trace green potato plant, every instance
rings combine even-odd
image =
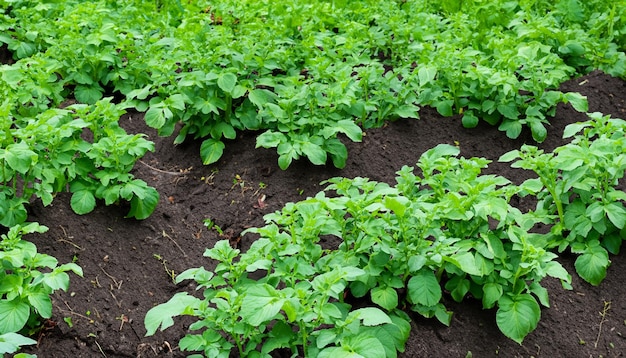
[[[34,223],[26,223],[11,227],[8,233],[1,236],[0,247],[0,314],[0,353],[11,353],[23,345],[36,344],[34,340],[25,337],[21,334],[28,334],[28,329],[36,329],[42,318],[50,318],[52,314],[52,303],[49,295],[60,289],[66,291],[70,285],[68,271],[82,277],[82,269],[74,263],[59,265],[55,258],[45,254],[38,253],[34,244],[23,239],[23,235],[47,232],[47,227]]]
[[[485,308],[497,307],[497,323],[503,334],[520,343],[536,326],[540,318],[540,305],[549,306],[548,293],[539,283],[547,276],[559,278],[567,288],[572,278],[556,260],[557,255],[549,251],[547,236],[529,232],[538,219],[512,207],[509,202],[518,188],[502,177],[479,174],[489,161],[482,158],[458,158],[459,148],[448,145],[440,145],[423,154],[418,163],[421,177],[408,166],[399,171],[396,186],[371,181],[365,178],[334,178],[329,180],[326,191],[300,202],[287,204],[281,211],[266,216],[266,226],[246,230],[260,236],[245,253],[231,247],[227,240],[220,241],[204,254],[218,263],[213,272],[201,267],[188,270],[178,276],[177,282],[192,279],[202,291],[203,299],[182,292],[149,311],[144,321],[149,335],[173,325],[175,316],[190,315],[199,319],[190,327],[193,332],[180,341],[183,350],[199,351],[208,356],[228,356],[235,347],[241,356],[266,356],[277,348],[290,349],[293,354],[316,357],[357,354],[364,357],[394,357],[403,350],[411,322],[403,309],[410,309],[428,318],[435,317],[444,324],[450,324],[452,314],[444,305],[444,288],[458,302],[470,295],[482,301]],[[354,310],[348,297],[363,298],[368,295],[372,305]],[[338,247],[323,247],[322,238],[339,240]]]
[[[550,245],[561,251],[568,249],[580,256],[576,261],[576,270],[581,277],[593,285],[598,285],[604,278],[610,262],[609,255],[619,253],[626,223],[625,193],[617,188],[618,183],[624,176],[626,166],[625,121],[597,113],[591,113],[588,121],[569,125],[564,132],[564,138],[572,138],[571,143],[558,148],[551,153],[547,153],[534,146],[525,145],[519,150],[515,150],[503,155],[499,160],[507,162],[513,161],[512,166],[533,171],[538,177],[526,181],[520,186],[525,193],[537,196],[538,200],[536,215],[544,218],[546,224],[552,224]]]

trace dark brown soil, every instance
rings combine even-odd
[[[395,172],[405,165],[413,165],[424,151],[440,143],[459,143],[464,157],[479,156],[496,160],[502,154],[532,140],[527,132],[513,142],[495,128],[484,125],[472,130],[462,128],[459,118],[441,118],[435,111],[423,108],[420,120],[391,123],[384,128],[367,131],[362,143],[348,143],[349,159],[345,169],[313,166],[304,161],[297,162],[286,171],[279,170],[275,150],[255,149],[255,133],[244,133],[228,144],[224,155],[217,165],[203,166],[199,157],[199,142],[173,146],[171,138],[160,138],[145,125],[140,114],[127,114],[121,123],[129,132],[146,132],[156,145],[156,152],[146,156],[136,166],[135,174],[159,190],[161,200],[154,214],[144,221],[125,219],[127,206],[99,206],[92,214],[76,216],[69,207],[69,194],[60,194],[49,208],[35,203],[29,220],[39,222],[51,228],[48,234],[28,237],[44,252],[57,257],[62,264],[75,258],[84,271],[84,279],[72,275],[69,293],[55,293],[53,317],[57,327],[42,334],[37,348],[27,350],[41,357],[120,357],[185,356],[176,346],[191,321],[177,320],[175,326],[152,337],[145,337],[143,318],[148,310],[186,288],[172,284],[171,273],[202,265],[211,269],[212,263],[201,255],[221,237],[203,226],[203,219],[210,218],[225,231],[224,235],[236,240],[246,227],[263,225],[262,215],[279,210],[285,203],[303,199],[321,190],[320,182],[332,176],[365,176],[373,180],[394,183]],[[613,258],[606,280],[598,287],[592,287],[574,275],[572,291],[563,290],[556,280],[545,281],[550,293],[551,307],[543,310],[538,328],[519,345],[503,336],[496,328],[494,310],[482,310],[479,302],[446,303],[455,313],[450,328],[433,321],[417,317],[403,357],[467,357],[470,351],[474,357],[622,357],[626,351],[626,261],[623,253]],[[626,82],[598,73],[563,84],[562,90],[580,92],[588,97],[590,109],[626,119]],[[564,143],[561,136],[564,125],[587,118],[568,107],[560,106],[549,130],[549,136],[542,146],[551,149]],[[494,161],[488,170],[519,182],[530,175]],[[572,257],[562,257],[563,264],[574,274]],[[241,242],[244,249],[250,245],[251,237],[242,237]],[[259,206],[262,195],[266,200]],[[71,318],[72,328],[66,323]]]

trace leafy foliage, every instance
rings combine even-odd
[[[266,215],[267,226],[248,230],[261,236],[245,254],[230,247],[228,241],[221,241],[204,254],[218,262],[213,272],[201,268],[191,269],[178,276],[177,281],[194,279],[203,291],[204,299],[192,298],[186,293],[179,293],[169,302],[152,309],[145,318],[148,334],[172,324],[171,317],[183,314],[196,316],[200,320],[190,328],[205,330],[182,339],[181,346],[191,350],[201,349],[209,356],[229,355],[234,341],[240,355],[248,356],[259,346],[263,355],[282,347],[291,348],[295,355],[301,348],[307,356],[332,356],[345,352],[354,352],[360,344],[382,346],[381,355],[366,353],[362,356],[394,356],[402,349],[408,333],[400,341],[388,342],[372,332],[372,325],[379,331],[405,332],[409,325],[408,316],[400,310],[407,305],[414,311],[426,317],[435,317],[445,324],[450,324],[451,314],[443,304],[443,286],[459,302],[469,294],[481,300],[486,308],[498,306],[498,322],[503,333],[519,342],[535,328],[540,316],[539,304],[549,305],[547,293],[540,283],[545,276],[557,277],[568,287],[571,278],[547,248],[542,236],[528,232],[537,219],[510,206],[509,200],[518,189],[502,177],[479,174],[489,161],[481,158],[458,158],[459,148],[442,144],[423,154],[418,164],[423,176],[417,176],[409,166],[399,171],[395,187],[361,178],[350,179],[336,178],[329,180],[327,190],[337,195],[329,197],[323,192],[302,202],[286,205],[282,212]],[[345,298],[347,292],[358,298],[368,295],[374,304],[360,323],[352,316],[364,309],[352,310]],[[337,248],[322,248],[320,238],[331,236],[341,241]],[[277,345],[274,332],[277,328],[291,333]],[[262,278],[255,280],[248,278],[251,273]],[[406,296],[399,294],[399,290],[406,290]]]
[[[545,139],[548,119],[560,102],[571,103],[577,110],[587,110],[580,96],[558,92],[558,85],[572,76],[599,68],[615,76],[626,76],[624,5],[620,2],[564,0],[553,2],[490,1],[396,2],[284,1],[279,4],[262,1],[83,2],[74,0],[62,2],[11,1],[0,43],[6,43],[16,61],[1,77],[16,86],[19,104],[33,103],[15,110],[33,116],[71,95],[81,103],[94,104],[115,93],[129,106],[145,113],[146,123],[164,135],[174,135],[177,122],[182,124],[174,140],[177,144],[189,137],[203,140],[200,155],[205,164],[215,163],[221,157],[226,141],[235,138],[238,131],[248,130],[263,131],[256,142],[258,147],[276,148],[281,169],[303,157],[320,166],[330,160],[339,168],[345,165],[347,153],[341,137],[360,142],[362,129],[380,126],[389,120],[419,117],[419,107],[430,106],[446,116],[458,115],[466,127],[474,127],[483,119],[515,139],[527,125],[538,143]]]
[[[569,125],[565,130],[564,137],[573,138],[570,144],[555,149],[553,153],[546,153],[536,147],[527,145],[518,150],[504,154],[499,160],[504,161],[514,161],[512,166],[530,170],[536,173],[538,178],[527,180],[522,186],[524,193],[536,195],[539,200],[536,211],[537,216],[542,216],[552,226],[550,243],[560,251],[568,249],[579,255],[575,265],[578,274],[591,284],[597,285],[604,279],[609,263],[609,253],[615,254],[619,253],[623,238],[626,221],[625,193],[617,187],[619,180],[623,179],[626,168],[626,121],[597,113],[591,113],[589,121]]]
[[[11,227],[8,233],[1,236],[0,249],[0,262],[2,266],[0,272],[0,353],[13,353],[19,346],[37,343],[31,339],[24,337],[18,333],[31,328],[35,328],[41,318],[50,318],[52,314],[52,304],[50,296],[56,290],[67,290],[69,286],[68,270],[82,277],[82,269],[74,263],[68,263],[59,266],[55,258],[45,254],[38,253],[34,244],[22,239],[22,235],[47,232],[47,228],[36,223],[30,223]]]

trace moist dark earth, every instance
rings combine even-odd
[[[99,206],[94,212],[80,217],[71,211],[68,194],[59,194],[50,206],[44,207],[38,202],[33,202],[29,221],[37,221],[51,228],[46,234],[26,237],[37,244],[40,251],[55,256],[62,263],[74,260],[85,270],[83,279],[72,274],[69,291],[53,295],[53,324],[36,336],[40,344],[24,350],[40,357],[182,357],[189,353],[180,351],[177,344],[192,320],[179,318],[174,326],[151,337],[145,337],[144,316],[150,308],[166,301],[177,292],[191,289],[184,283],[175,286],[171,275],[192,267],[212,268],[214,263],[201,255],[217,241],[226,237],[239,242],[244,251],[254,237],[238,235],[246,228],[263,225],[263,215],[279,210],[285,203],[299,201],[324,189],[320,182],[335,176],[354,177],[359,176],[394,184],[395,172],[405,165],[414,165],[422,153],[440,143],[459,144],[462,157],[485,157],[493,160],[486,172],[500,174],[518,183],[530,176],[527,172],[511,169],[508,164],[496,162],[500,155],[525,143],[534,144],[530,133],[525,132],[516,140],[508,139],[505,134],[486,124],[473,129],[464,129],[459,118],[442,118],[432,109],[422,108],[419,120],[405,120],[389,123],[384,128],[367,130],[361,143],[346,142],[350,156],[344,169],[315,166],[304,160],[294,163],[285,171],[278,169],[276,150],[255,149],[256,132],[239,133],[237,139],[228,142],[225,154],[216,165],[204,166],[199,157],[200,142],[191,141],[174,147],[173,137],[162,138],[144,124],[141,113],[127,113],[120,122],[128,132],[146,134],[156,145],[156,151],[147,155],[135,166],[134,174],[156,188],[162,198],[152,217],[142,221],[124,218],[129,206]],[[413,314],[412,331],[402,357],[617,357],[626,354],[626,261],[623,253],[613,257],[606,279],[596,288],[576,277],[572,257],[565,254],[560,260],[573,276],[573,291],[564,290],[557,280],[548,279],[543,282],[550,292],[551,308],[543,308],[540,324],[520,345],[502,336],[495,323],[495,310],[482,310],[480,302],[469,299],[459,304],[447,296],[445,304],[455,312],[450,327]],[[598,111],[626,119],[626,82],[598,72],[562,84],[561,91],[577,91],[588,97],[590,112]],[[586,120],[587,116],[561,104],[548,129],[550,135],[540,147],[550,150],[566,142],[560,137],[566,124]],[[202,225],[207,217],[224,230],[223,237]]]

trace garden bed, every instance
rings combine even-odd
[[[252,235],[239,236],[244,229],[263,225],[263,215],[279,210],[288,202],[295,202],[314,195],[323,188],[319,183],[333,176],[364,177],[393,184],[396,172],[404,165],[414,165],[422,153],[440,143],[458,144],[464,157],[483,157],[493,160],[487,172],[496,173],[518,183],[530,175],[496,160],[504,153],[534,142],[529,131],[524,130],[517,140],[508,139],[504,133],[484,123],[473,129],[463,128],[458,118],[442,118],[433,109],[421,108],[419,120],[403,120],[386,124],[383,128],[366,130],[362,143],[345,142],[349,155],[345,168],[337,169],[331,166],[315,166],[304,160],[294,162],[285,172],[278,167],[276,150],[255,148],[255,132],[244,132],[228,143],[221,160],[205,167],[198,155],[200,142],[191,140],[175,147],[171,137],[162,138],[146,126],[141,113],[129,112],[119,122],[129,133],[146,133],[156,146],[155,152],[146,154],[135,166],[133,174],[158,190],[161,199],[154,213],[146,220],[125,219],[129,207],[99,205],[91,214],[75,215],[70,206],[70,194],[60,193],[48,208],[35,201],[29,211],[29,221],[36,221],[51,228],[46,234],[27,236],[40,250],[55,257],[61,262],[76,261],[85,272],[82,278],[72,275],[69,292],[54,293],[52,322],[40,333],[37,347],[24,349],[41,357],[122,357],[185,356],[176,346],[191,321],[178,319],[174,327],[145,338],[144,316],[149,309],[166,301],[177,292],[194,290],[187,280],[177,285],[173,283],[173,276],[191,267],[213,268],[214,263],[202,256],[203,251],[225,237],[243,251],[251,245]],[[450,356],[505,357],[557,357],[620,356],[626,349],[626,307],[624,303],[626,263],[623,253],[613,257],[606,279],[595,288],[575,275],[574,258],[563,254],[560,260],[573,277],[571,291],[564,290],[556,279],[544,280],[550,295],[551,307],[543,309],[538,327],[519,345],[502,334],[496,325],[495,310],[482,310],[480,301],[468,299],[459,304],[447,297],[444,302],[455,314],[448,328],[435,320],[413,315],[411,334],[402,357]],[[588,97],[590,112],[598,111],[619,118],[626,118],[626,82],[597,72],[569,81],[561,86],[562,91],[576,91]],[[588,118],[566,105],[559,105],[556,116],[551,119],[547,139],[539,146],[549,150],[566,143],[561,137],[565,125]],[[221,234],[202,225],[207,218],[223,230]],[[533,203],[519,202],[520,209],[529,209]]]

